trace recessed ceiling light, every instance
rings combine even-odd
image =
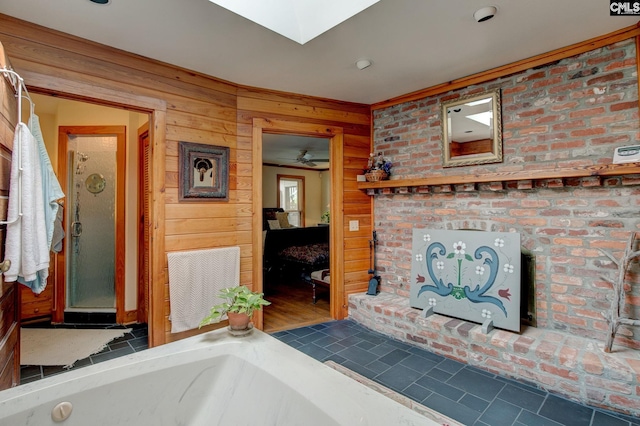
[[[484,7],[477,10],[474,14],[474,18],[478,23],[487,21],[488,20],[494,17],[497,12],[497,8],[493,6],[487,6],[489,7]]]
[[[96,4],[105,5],[109,4],[112,1],[110,0],[89,0],[92,2]]]
[[[371,66],[372,64],[372,62],[370,60],[366,59],[361,59],[356,62],[356,65],[359,70],[363,70]]]

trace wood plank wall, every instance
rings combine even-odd
[[[20,382],[20,353],[19,349],[20,329],[19,311],[18,307],[19,299],[18,284],[14,282],[5,282],[4,277],[0,275],[0,390],[15,386]],[[18,120],[18,113],[17,102],[14,89],[7,79],[0,75],[0,197],[0,220],[7,220],[7,211],[10,179],[11,159],[13,147],[14,133]],[[0,225],[0,261],[4,260],[4,245],[6,233],[6,225]],[[11,64],[7,61],[2,44],[0,42],[0,68],[11,68]]]
[[[154,238],[152,244],[153,278],[151,308],[152,346],[196,334],[199,330],[177,334],[170,334],[168,277],[166,266],[166,252],[181,250],[237,245],[241,247],[241,284],[252,286],[257,262],[254,258],[253,235],[262,229],[253,229],[253,212],[252,186],[253,170],[251,122],[253,118],[278,119],[338,126],[344,128],[344,181],[337,184],[335,190],[342,191],[344,198],[344,223],[356,219],[360,221],[360,232],[347,233],[348,237],[333,244],[344,244],[345,294],[365,290],[368,279],[368,241],[371,229],[371,199],[356,187],[356,176],[365,165],[370,145],[370,110],[368,106],[245,87],[148,59],[32,24],[0,14],[0,39],[13,63],[33,92],[64,94],[69,97],[153,113],[152,127],[154,180]],[[186,141],[230,147],[229,202],[178,202],[178,141]]]

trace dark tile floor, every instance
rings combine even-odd
[[[295,348],[322,362],[331,360],[394,390],[466,425],[483,426],[561,425],[590,426],[640,426],[640,418],[624,416],[578,404],[530,385],[507,379],[384,336],[349,320],[342,320],[274,333],[273,336]]]
[[[331,360],[397,391],[466,425],[481,426],[565,425],[606,426],[640,426],[640,418],[625,416],[578,404],[523,383],[503,378],[395,340],[366,328],[350,320],[330,322],[274,333],[273,336],[306,354],[322,362]],[[91,328],[132,328],[131,332],[113,341],[101,352],[77,362],[72,369],[76,369],[146,349],[148,336],[146,324],[126,326],[66,325],[62,327]],[[69,370],[61,367],[21,366],[21,385]]]
[[[117,325],[109,326],[111,325],[80,324],[72,325],[68,324],[60,325],[52,325],[34,324],[33,327],[38,328],[52,327],[61,328],[98,328],[102,329],[119,328],[131,328],[132,330],[123,336],[112,341],[102,351],[87,358],[77,361],[72,368],[66,369],[61,366],[34,366],[25,365],[21,366],[21,375],[20,384],[28,383],[53,375],[76,369],[143,350],[148,348],[148,333],[146,324],[136,324],[125,326]]]

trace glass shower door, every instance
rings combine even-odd
[[[99,310],[114,311],[116,306],[115,295],[115,248],[116,228],[115,223],[117,152],[117,136],[69,135],[67,147],[68,151],[68,202],[66,211],[68,228],[67,249],[67,262],[66,310],[94,311]]]

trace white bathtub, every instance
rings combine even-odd
[[[230,337],[225,329],[212,332],[37,381],[0,392],[0,425],[66,425],[155,425],[223,425],[228,426],[251,425],[437,425],[434,422],[351,379],[256,329],[248,337]],[[66,401],[72,405],[71,414],[63,422],[55,422],[51,416],[55,406]]]

